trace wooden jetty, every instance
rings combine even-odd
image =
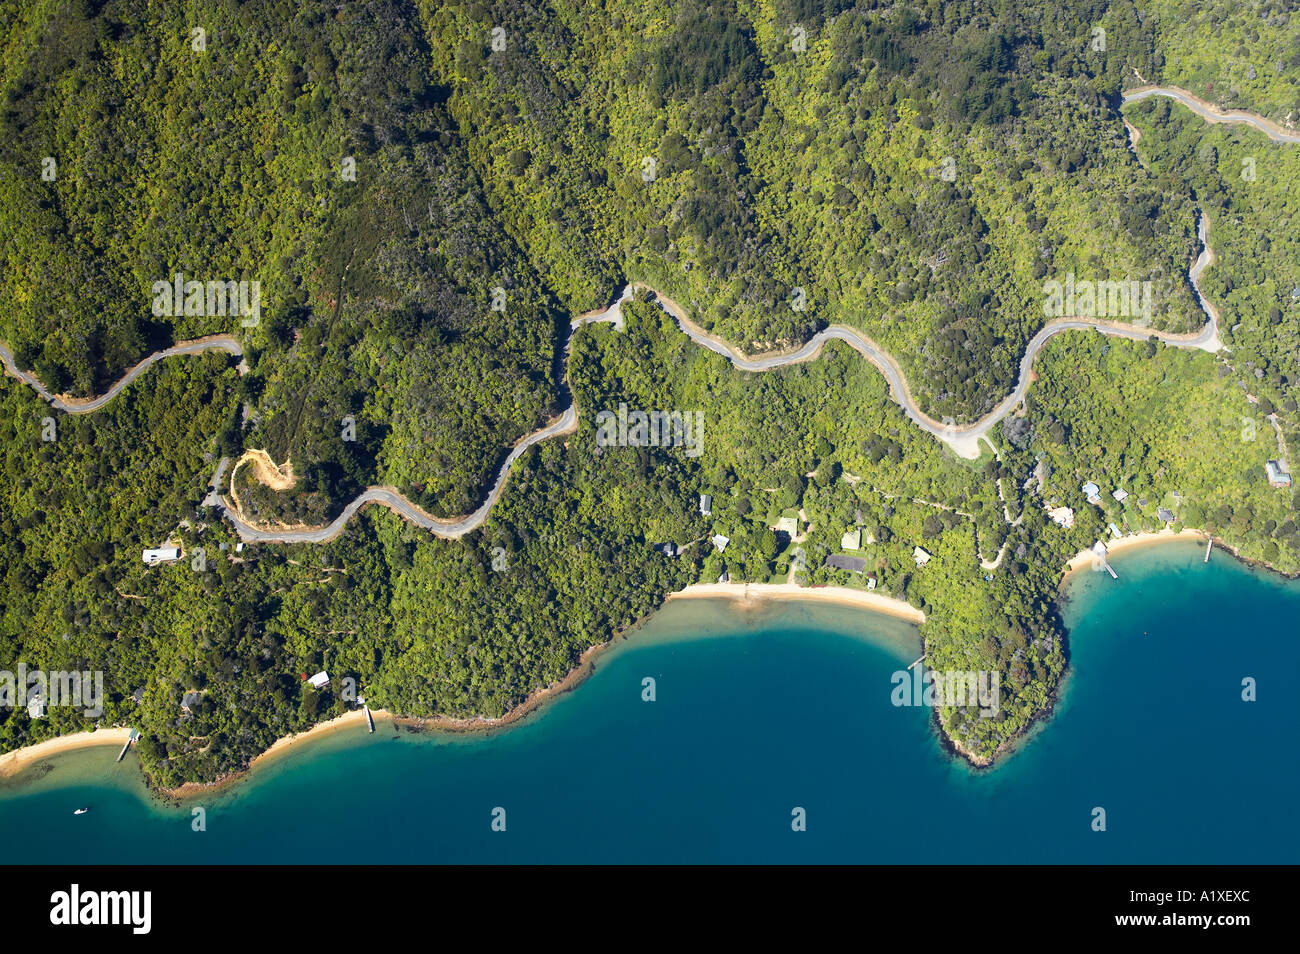
[[[116,761],[119,762],[123,759],[130,745],[140,737],[138,731],[132,729],[127,740],[120,751]]]

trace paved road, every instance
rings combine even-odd
[[[679,305],[640,282],[625,287],[619,299],[606,309],[577,317],[571,322],[566,354],[571,351],[574,331],[590,323],[608,322],[622,328],[621,305],[640,288],[654,293],[657,302],[693,342],[728,359],[739,371],[762,372],[815,359],[828,339],[844,341],[879,369],[888,382],[892,393],[908,418],[970,460],[979,457],[979,439],[1020,404],[1028,390],[1033,360],[1046,342],[1055,335],[1068,330],[1095,330],[1108,335],[1143,341],[1152,335],[1172,346],[1218,351],[1218,314],[1207,309],[1208,322],[1201,331],[1185,336],[1090,318],[1064,318],[1051,321],[1032,338],[1022,359],[1017,387],[990,413],[973,424],[960,427],[935,421],[917,407],[901,369],[892,355],[856,329],[835,324],[823,330],[796,351],[776,355],[748,356],[694,324]],[[457,520],[440,520],[429,515],[391,487],[371,487],[358,496],[328,525],[306,530],[262,530],[247,523],[223,505],[223,511],[245,541],[291,543],[328,541],[341,533],[349,518],[366,503],[376,502],[443,538],[458,538],[482,524],[504,488],[512,464],[530,445],[577,429],[577,412],[572,402],[559,418],[518,442],[499,469],[494,484],[478,510]],[[1198,229],[1204,248],[1189,272],[1194,285],[1205,267],[1213,260],[1207,244],[1207,221],[1201,217]]]
[[[482,504],[472,514],[452,520],[434,518],[391,487],[371,487],[360,494],[330,523],[322,527],[303,530],[265,530],[249,524],[221,502],[220,507],[224,515],[234,526],[242,539],[249,542],[314,543],[326,542],[339,535],[352,515],[368,503],[376,503],[387,507],[407,520],[444,538],[456,539],[481,525],[504,489],[512,464],[531,446],[554,437],[573,432],[577,426],[577,409],[571,401],[561,415],[539,430],[528,434],[514,445],[499,469],[494,483]],[[596,323],[609,323],[621,330],[623,325],[620,303],[631,293],[625,290],[624,297],[607,308],[579,316],[571,322],[565,349],[567,355],[571,352],[574,332],[584,326]]]
[[[224,336],[211,336],[184,342],[154,353],[143,359],[130,369],[103,394],[92,399],[70,398],[52,394],[32,373],[17,369],[11,350],[0,342],[0,359],[4,364],[6,373],[28,384],[55,408],[71,414],[83,414],[95,411],[103,407],[141,374],[159,360],[176,355],[195,354],[211,350],[221,350],[240,357],[244,354],[241,343],[237,339]]]
[[[1264,133],[1276,142],[1300,144],[1300,132],[1288,129],[1264,117],[1242,110],[1222,110],[1185,90],[1175,87],[1143,86],[1126,91],[1122,98],[1125,103],[1142,100],[1154,96],[1160,96],[1173,99],[1190,109],[1206,121],[1213,123],[1246,124]]]
[[[815,359],[828,339],[845,342],[875,366],[887,380],[893,396],[909,419],[969,460],[979,456],[981,439],[1023,401],[1031,380],[1032,364],[1044,344],[1059,332],[1089,330],[1132,340],[1158,339],[1173,347],[1220,351],[1218,311],[1201,293],[1198,277],[1215,259],[1208,243],[1208,221],[1201,214],[1197,231],[1203,247],[1188,275],[1208,322],[1198,333],[1175,334],[1088,317],[1065,317],[1048,322],[1031,340],[1021,361],[1017,386],[990,413],[974,423],[962,426],[934,420],[918,408],[895,357],[855,328],[832,324],[793,352],[749,357],[693,323],[678,304],[644,285],[628,285],[610,307],[581,315],[572,320],[565,348],[567,366],[574,332],[588,324],[606,322],[622,329],[621,303],[630,299],[637,288],[646,288],[693,342],[724,357],[740,370],[756,373]],[[353,514],[370,502],[385,506],[415,524],[445,538],[458,538],[482,524],[503,490],[511,466],[531,445],[576,430],[578,412],[571,402],[559,417],[517,442],[499,468],[495,482],[480,507],[467,516],[452,520],[435,519],[391,487],[371,487],[359,495],[327,526],[302,530],[263,530],[244,521],[213,493],[204,502],[219,507],[246,542],[326,542],[339,534]],[[188,354],[216,348],[242,356],[242,347],[234,338],[215,337],[182,343],[144,359],[102,396],[89,400],[66,400],[50,394],[33,375],[18,370],[8,349],[0,344],[0,355],[8,372],[36,389],[51,405],[71,413],[87,413],[101,407],[157,360],[177,354]],[[1300,134],[1290,133],[1265,118],[1237,111],[1226,113],[1178,88],[1144,87],[1124,93],[1125,103],[1159,95],[1176,99],[1210,122],[1247,123],[1280,142],[1300,142]],[[227,460],[222,459],[213,482],[218,488]]]
[[[934,420],[917,406],[902,372],[893,356],[857,329],[841,325],[830,325],[794,352],[749,358],[692,323],[679,305],[660,295],[657,300],[695,343],[728,358],[737,369],[753,372],[768,370],[816,358],[827,340],[839,340],[848,344],[880,370],[890,386],[891,393],[909,419],[953,449],[961,457],[974,460],[980,454],[979,441],[1022,402],[1030,384],[1032,366],[1036,356],[1049,339],[1062,332],[1074,330],[1094,330],[1107,335],[1142,341],[1154,336],[1172,347],[1194,348],[1214,352],[1222,348],[1218,335],[1219,315],[1201,293],[1198,282],[1202,272],[1214,259],[1208,243],[1208,222],[1202,214],[1197,227],[1203,250],[1188,272],[1198,299],[1208,318],[1201,331],[1189,334],[1176,334],[1090,317],[1067,317],[1049,321],[1031,340],[1021,361],[1018,380],[1014,390],[989,413],[977,421],[963,426]],[[630,287],[624,291],[624,299],[630,294]]]

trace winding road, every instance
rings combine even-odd
[[[1276,142],[1283,143],[1300,144],[1300,132],[1288,129],[1269,119],[1243,110],[1223,110],[1185,90],[1175,87],[1164,87],[1147,85],[1126,90],[1121,98],[1125,104],[1157,96],[1173,99],[1190,109],[1206,121],[1217,124],[1246,124],[1263,133]]]
[[[4,365],[6,373],[30,386],[54,408],[72,414],[84,414],[99,410],[155,363],[167,357],[200,353],[211,350],[221,350],[242,358],[244,352],[241,344],[237,339],[227,336],[216,335],[182,342],[151,354],[133,366],[103,394],[94,398],[76,398],[53,394],[32,374],[17,368],[12,352],[6,344],[0,342],[0,359]]]
[[[1056,334],[1073,330],[1093,330],[1106,335],[1134,340],[1157,339],[1173,347],[1221,351],[1218,310],[1202,295],[1198,278],[1215,259],[1209,244],[1209,223],[1202,214],[1197,221],[1202,250],[1189,270],[1189,279],[1208,320],[1200,331],[1181,335],[1090,317],[1065,317],[1051,320],[1031,339],[1021,360],[1017,385],[994,409],[974,423],[962,426],[933,419],[918,408],[896,359],[859,330],[843,325],[828,326],[795,351],[749,356],[696,325],[675,301],[640,283],[628,284],[617,301],[604,309],[580,315],[571,321],[565,346],[565,376],[575,333],[585,325],[604,322],[623,328],[621,305],[642,288],[648,291],[694,343],[728,359],[740,371],[761,372],[816,359],[828,340],[844,341],[876,367],[887,380],[892,396],[912,422],[966,459],[976,459],[990,430],[1023,401],[1032,379],[1032,365],[1041,348]],[[571,399],[568,407],[553,421],[520,439],[510,450],[482,504],[469,515],[449,520],[432,517],[392,487],[376,486],[361,492],[329,525],[303,529],[264,529],[248,523],[219,494],[220,481],[229,460],[222,458],[205,504],[218,507],[245,541],[273,543],[323,543],[339,535],[355,512],[371,502],[385,506],[407,520],[443,538],[456,539],[481,525],[502,493],[512,465],[533,444],[576,431],[578,412]],[[222,335],[183,342],[149,356],[134,366],[103,395],[89,400],[52,395],[32,374],[17,369],[10,350],[0,343],[0,355],[8,373],[31,386],[54,407],[69,413],[86,413],[99,409],[155,362],[169,356],[219,349],[242,357],[240,341]],[[1300,143],[1300,136],[1260,116],[1238,111],[1224,112],[1179,88],[1146,86],[1130,90],[1122,96],[1125,103],[1157,95],[1175,99],[1211,123],[1246,123],[1278,142]]]

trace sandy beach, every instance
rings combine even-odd
[[[837,586],[805,587],[794,584],[716,583],[712,584],[694,584],[668,596],[669,600],[688,598],[727,598],[756,603],[763,600],[804,600],[835,603],[878,612],[917,624],[925,622],[925,614],[904,601],[873,592]]]
[[[316,725],[306,731],[279,738],[267,749],[252,759],[246,769],[223,776],[212,782],[206,783],[187,782],[179,787],[159,790],[164,797],[177,800],[202,794],[211,794],[226,788],[245,777],[254,767],[266,764],[285,754],[302,742],[318,739],[346,728],[355,728],[362,732],[366,730],[365,709],[355,709]],[[371,714],[377,722],[393,720],[393,716],[386,711],[371,709]]]
[[[518,721],[533,712],[549,699],[577,686],[594,670],[593,659],[612,644],[612,640],[587,649],[581,656],[578,665],[560,681],[534,691],[524,701],[501,717],[454,718],[445,716],[421,717],[396,715],[386,710],[370,709],[378,730],[380,723],[389,723],[416,731],[432,730],[454,732],[484,731],[502,727]],[[350,728],[356,731],[364,731],[366,724],[364,710],[354,710],[317,725],[306,731],[282,737],[274,742],[271,747],[255,757],[246,769],[226,775],[210,783],[190,782],[175,788],[161,790],[160,794],[167,798],[177,800],[213,794],[245,778],[251,770],[282,756],[301,743]]]
[[[0,777],[10,776],[18,773],[30,765],[42,759],[70,751],[99,745],[120,747],[125,744],[132,730],[128,727],[113,727],[59,736],[49,740],[0,755]]]
[[[873,592],[837,586],[805,587],[794,584],[717,583],[690,585],[667,596],[667,600],[699,598],[724,598],[755,606],[767,600],[801,600],[832,603],[877,612],[918,625],[925,622],[925,613],[904,601]],[[407,717],[372,708],[376,723],[386,722],[418,730],[481,731],[509,725],[532,713],[552,697],[578,686],[594,669],[594,660],[620,637],[585,650],[577,666],[560,681],[535,691],[522,703],[503,716],[496,718]],[[364,732],[366,714],[358,708],[303,732],[280,738],[250,763],[249,768],[209,783],[188,783],[178,788],[160,791],[164,797],[179,799],[217,791],[245,777],[249,770],[279,757],[301,743],[349,728]],[[0,777],[16,774],[40,759],[87,746],[125,744],[130,728],[111,728],[59,737],[0,756]],[[1176,534],[1171,530],[1130,535],[1106,542],[1109,554],[1180,540],[1206,541],[1205,531],[1188,529]],[[1085,549],[1068,562],[1062,583],[1073,573],[1092,566],[1093,553]]]
[[[695,584],[669,595],[668,600],[688,598],[727,598],[755,605],[765,600],[803,600],[834,603],[882,613],[916,624],[925,622],[925,614],[903,601],[871,592],[832,586],[814,588],[788,584]],[[376,709],[370,710],[377,723],[386,722],[412,729],[461,732],[489,730],[509,725],[532,713],[550,699],[579,685],[594,669],[595,659],[616,640],[612,640],[586,649],[575,668],[557,683],[538,689],[513,710],[498,718],[407,717]],[[191,783],[158,792],[162,797],[177,800],[215,793],[245,778],[250,770],[263,766],[305,742],[348,729],[365,732],[365,712],[358,708],[307,730],[280,738],[252,760],[247,769],[223,777],[211,783]],[[43,757],[91,745],[123,745],[131,729],[125,728],[82,733],[61,737],[0,756],[0,776],[15,774]]]
[[[249,767],[267,762],[283,754],[296,745],[309,739],[316,739],[349,727],[366,728],[365,709],[355,709],[319,724],[306,731],[279,738],[266,750],[254,758]],[[371,714],[377,722],[393,719],[391,714],[383,710],[372,710]]]
[[[1177,533],[1167,529],[1160,531],[1139,533],[1103,541],[1107,548],[1107,556],[1152,545],[1182,540],[1206,542],[1207,536],[1203,530],[1185,529]],[[1062,583],[1073,573],[1091,567],[1095,555],[1090,549],[1081,551],[1068,561]]]

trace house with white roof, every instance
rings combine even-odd
[[[321,689],[329,684],[329,676],[327,672],[323,670],[309,677],[308,682],[316,689]]]
[[[143,562],[147,565],[154,565],[163,562],[171,562],[179,559],[181,555],[181,550],[177,547],[162,547],[151,549],[144,549],[142,556]]]
[[[913,557],[918,568],[926,565],[931,560],[932,555],[920,547],[916,545],[914,548]]]
[[[1074,520],[1074,511],[1068,507],[1061,506],[1056,508],[1048,507],[1045,508],[1050,519],[1059,526],[1067,529],[1073,526]]]

